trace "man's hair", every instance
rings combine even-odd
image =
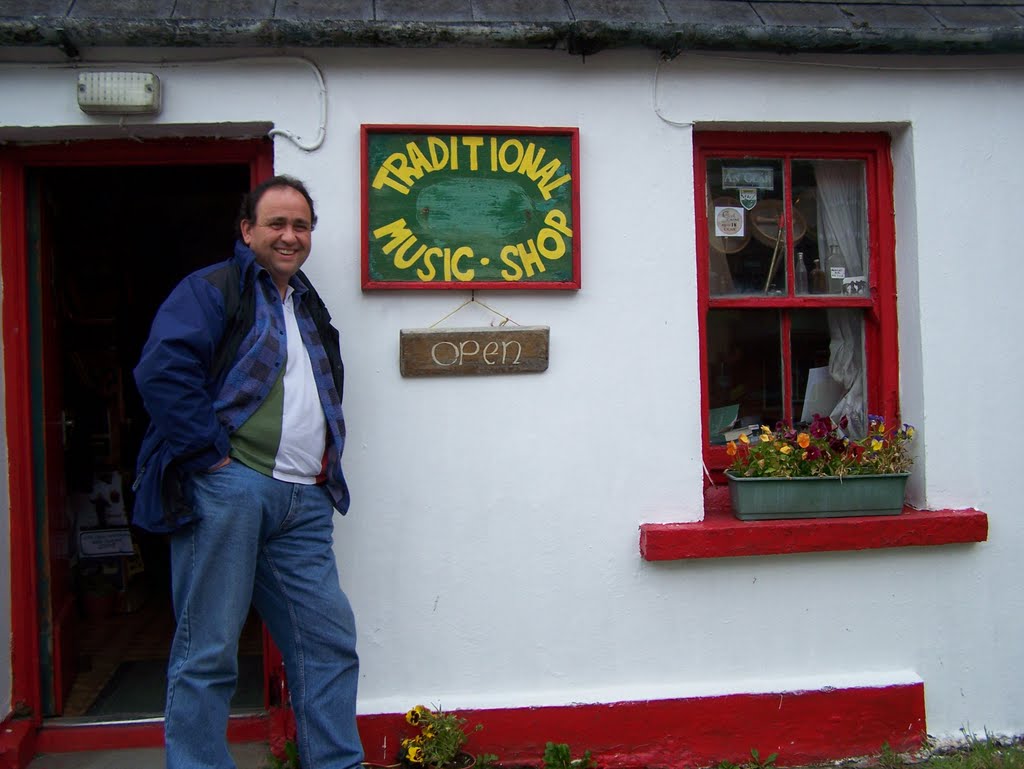
[[[277,175],[262,182],[243,197],[236,224],[236,236],[241,239],[241,222],[245,220],[255,223],[256,211],[259,201],[268,190],[273,188],[290,187],[303,195],[310,209],[311,227],[315,227],[317,220],[313,200],[303,182],[291,176],[285,175]]]

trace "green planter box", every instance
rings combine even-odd
[[[908,473],[835,477],[762,478],[738,477],[727,472],[733,513],[740,520],[759,520],[880,515],[896,515],[902,512]]]

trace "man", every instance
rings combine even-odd
[[[167,769],[234,769],[225,739],[230,700],[236,685],[238,639],[251,602],[257,609],[283,654],[296,721],[299,756],[303,769],[353,769],[363,757],[354,717],[358,670],[353,613],[339,583],[332,546],[333,508],[344,514],[350,501],[340,462],[346,434],[341,405],[343,371],[337,334],[316,292],[300,270],[309,255],[316,218],[312,199],[301,181],[279,175],[259,185],[243,199],[234,258],[190,274],[172,292],[157,313],[134,378],[152,421],[140,449],[133,523],[149,530],[169,533],[173,599],[177,625],[169,661],[165,730]]]

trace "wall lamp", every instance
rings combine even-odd
[[[161,92],[159,79],[155,74],[144,72],[84,72],[78,74],[77,97],[79,108],[87,114],[154,114],[159,112],[161,107]]]

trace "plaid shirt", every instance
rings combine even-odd
[[[241,257],[255,280],[255,315],[253,325],[239,347],[238,357],[229,370],[213,405],[220,421],[229,434],[238,429],[261,405],[286,364],[285,325],[283,305],[280,293],[267,271],[255,262],[250,250],[239,242],[236,246],[236,258]],[[294,290],[293,303],[303,343],[308,353],[328,428],[327,457],[326,465],[328,485],[337,508],[343,511],[347,508],[348,494],[341,470],[341,458],[346,432],[340,394],[337,389],[324,343],[306,304],[310,299],[310,293],[305,283],[297,276],[292,276],[290,284]],[[247,278],[243,270],[243,285]]]

